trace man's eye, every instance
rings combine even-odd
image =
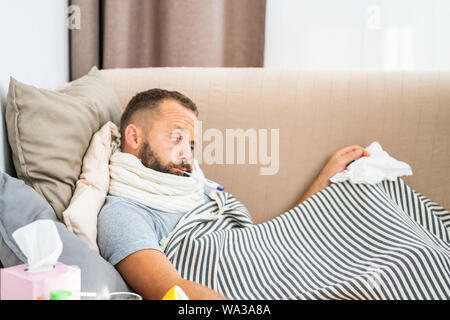
[[[181,140],[181,136],[174,136],[176,137],[172,137],[172,140],[176,142],[179,142]]]

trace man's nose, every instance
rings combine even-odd
[[[193,154],[191,150],[191,146],[187,143],[183,143],[183,145],[179,153],[179,159],[185,159],[185,162],[189,164],[191,164],[193,156]]]

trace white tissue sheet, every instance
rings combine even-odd
[[[54,222],[52,220],[45,219],[35,221],[14,231],[12,236],[23,253],[27,258],[28,268],[28,272],[35,272],[47,270],[53,268],[62,252],[63,245]]]
[[[330,181],[335,183],[347,180],[353,183],[365,183],[374,185],[386,179],[393,181],[397,179],[397,177],[413,174],[411,168],[407,163],[399,161],[390,156],[387,152],[383,150],[379,143],[375,141],[370,144],[366,149],[370,156],[363,156],[348,165],[344,171],[338,173],[331,178]]]

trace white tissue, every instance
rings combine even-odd
[[[351,163],[345,170],[334,175],[330,180],[332,182],[341,182],[347,180],[353,183],[359,183],[376,184],[386,179],[393,181],[398,177],[406,175],[412,175],[412,171],[410,166],[407,163],[399,161],[390,156],[387,152],[382,149],[379,143],[375,141],[370,144],[366,149],[370,156],[363,156]]]
[[[35,221],[14,231],[12,236],[23,253],[27,258],[28,268],[28,272],[36,272],[48,270],[53,268],[62,252],[63,246],[54,222],[51,220],[44,220]]]

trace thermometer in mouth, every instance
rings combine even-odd
[[[205,178],[205,179],[198,178],[197,176],[193,175],[187,171],[179,168],[173,168],[176,170],[190,177],[192,177],[198,181],[204,182],[206,184],[210,187],[219,191],[223,191],[224,189],[224,187],[210,180]]]

